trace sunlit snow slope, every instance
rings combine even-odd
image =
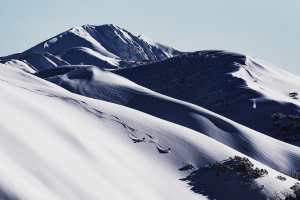
[[[183,166],[190,164],[197,168],[237,155],[246,156],[239,152],[201,133],[123,106],[70,93],[62,88],[19,69],[4,65],[0,65],[0,84],[1,92],[0,102],[2,114],[0,125],[0,182],[2,199],[26,199],[30,200],[51,199],[141,199],[207,199],[204,195],[192,192],[186,182],[178,180],[187,176],[190,172],[179,171]],[[232,198],[241,199],[264,199],[282,191],[292,191],[289,189],[296,181],[286,175],[281,174],[269,167],[251,159],[255,166],[268,170],[268,175],[254,180],[255,185],[260,190],[242,187],[240,192],[233,192],[240,187],[240,182],[232,182],[232,187],[224,191],[219,191],[218,195],[228,195]],[[112,76],[109,82],[113,87],[117,83],[134,87],[139,87],[125,79],[121,82],[107,71],[103,76]],[[282,154],[299,150],[282,143]],[[297,162],[299,157],[296,152],[293,157],[286,157],[289,163]],[[265,138],[259,138],[252,141],[258,145]],[[277,179],[279,175],[287,178],[284,182]],[[270,146],[276,145],[277,141],[270,140]],[[250,130],[244,129],[245,133],[252,134]],[[220,187],[229,184],[220,182]],[[165,98],[172,104],[171,99]],[[215,178],[211,176],[206,179]],[[279,170],[284,171],[284,167]]]
[[[214,113],[195,105],[171,98],[142,87],[124,78],[109,72],[103,71],[91,66],[86,67],[76,68],[63,75],[54,75],[48,72],[49,76],[46,79],[63,87],[75,93],[94,98],[123,105],[152,115],[192,129],[207,135],[223,143],[276,169],[283,172],[288,173],[292,170],[298,170],[300,162],[300,153],[299,148],[279,141],[252,130]],[[43,74],[45,79],[47,74]],[[290,160],[291,156],[294,159]]]
[[[156,63],[128,69],[120,70],[117,73],[143,86],[163,94],[201,106],[251,128],[292,144],[300,146],[300,102],[299,98],[300,90],[300,78],[262,61],[240,54],[221,51],[201,51],[199,52],[189,53]]]

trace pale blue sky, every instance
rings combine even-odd
[[[40,42],[71,27],[86,24],[93,24],[98,25],[108,23],[112,23],[136,33],[141,33],[153,39],[182,50],[224,49],[248,54],[268,61],[276,65],[295,73],[300,74],[300,0],[253,0],[249,1],[237,0],[124,0],[117,1],[105,0],[5,0],[1,2],[0,13],[0,22],[1,26],[0,33],[0,56],[23,51]]]

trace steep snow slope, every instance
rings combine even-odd
[[[111,102],[127,106],[166,120],[182,125],[202,133],[214,139],[235,149],[240,152],[258,160],[279,171],[288,174],[292,171],[299,170],[300,158],[300,148],[277,140],[245,127],[214,113],[192,104],[181,101],[165,96],[142,87],[124,78],[110,72],[102,71],[94,67],[77,67],[62,76],[60,72],[56,74],[49,71],[41,75],[46,79],[63,87],[72,92],[86,96]]]
[[[178,51],[160,44],[154,42],[144,37],[133,34],[115,25],[110,24],[108,25],[95,26],[91,25],[84,25],[80,27],[75,27],[48,40],[28,50],[30,52],[35,52],[39,53],[44,52],[49,52],[55,54],[60,54],[69,49],[76,47],[84,47],[89,48],[105,56],[130,61],[153,61],[165,59],[173,56],[179,53]]]
[[[78,27],[74,27],[43,42],[22,53],[0,58],[0,61],[3,63],[12,59],[16,59],[27,62],[37,70],[42,70],[68,64],[88,64],[97,66],[101,68],[114,69],[134,66],[139,64],[162,60],[180,54],[180,52],[174,49],[152,41],[143,36],[133,34],[115,25],[103,25],[99,26],[87,25]],[[59,59],[64,63],[57,62]]]
[[[188,163],[197,168],[235,155],[244,156],[240,153],[202,134],[183,127],[122,106],[73,94],[57,86],[10,66],[0,65],[0,81],[1,95],[0,102],[2,114],[0,125],[0,158],[1,164],[0,176],[1,198],[6,200],[19,199],[40,200],[73,199],[123,199],[207,199],[202,195],[193,193],[184,182],[179,180],[190,173],[178,170]],[[285,181],[279,181],[276,176],[285,176],[254,160],[250,159],[257,167],[268,170],[268,175],[253,180],[253,184],[241,187],[240,182],[230,182],[232,187],[225,191],[219,191],[218,195],[226,196],[237,199],[265,199],[272,196],[276,193],[286,191],[291,192],[290,187],[297,181],[287,176]],[[212,173],[210,177],[203,177],[210,182],[216,176]],[[229,183],[221,181],[217,184],[222,188]],[[133,143],[142,137],[146,138],[141,142]],[[215,191],[214,186],[207,191]],[[163,152],[169,147],[172,151]],[[254,186],[261,189],[249,189]]]
[[[152,41],[141,35],[136,35],[129,32],[117,26],[111,24],[109,25],[97,26],[87,25],[83,26],[87,32],[107,49],[115,55],[124,60],[131,61],[157,61],[172,57],[180,53],[180,52],[174,49],[160,44]]]
[[[199,51],[201,52],[190,53],[172,58],[164,61],[130,69],[118,70],[117,73],[137,83],[160,93],[198,105],[213,111],[251,128],[296,145],[300,146],[300,121],[297,119],[300,118],[299,108],[300,102],[297,96],[300,92],[300,78],[296,76],[259,62],[249,57],[243,55],[221,51]],[[282,115],[276,118],[278,112],[288,117],[283,119]],[[286,118],[291,118],[290,122],[284,122],[290,120]]]
[[[42,54],[36,53],[22,53],[0,58],[0,63],[7,64],[15,63],[19,65],[23,65],[25,64],[29,70],[29,71],[34,72],[42,70],[51,69],[64,65],[68,65],[70,64],[66,61],[62,60],[60,57],[52,55],[52,54],[47,52]]]

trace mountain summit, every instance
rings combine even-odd
[[[111,69],[127,67],[158,61],[172,57],[181,53],[180,51],[174,49],[148,39],[144,36],[131,33],[124,29],[112,24],[100,25],[102,26],[86,25],[72,28],[45,41],[20,54],[10,56],[1,60],[6,60],[16,59],[24,61],[38,70],[70,64],[83,64],[94,65],[102,68]]]

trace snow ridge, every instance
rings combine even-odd
[[[55,59],[60,59],[66,63],[73,64],[85,64],[98,66],[99,68],[106,69],[114,69],[135,66],[141,64],[162,60],[181,54],[179,51],[161,44],[153,42],[137,35],[131,33],[120,27],[110,24],[108,25],[95,26],[93,25],[85,25],[72,28],[45,41],[20,54],[14,55],[0,59],[2,63],[4,63],[12,59],[18,59],[21,61],[25,61],[32,65],[32,68],[38,71],[45,69],[45,64],[39,62],[38,58],[33,60],[27,57],[32,57],[33,54],[43,58],[46,54],[50,54],[56,57]],[[55,60],[51,60],[51,58],[47,58],[49,62],[55,62]],[[47,68],[51,68],[53,66],[47,66]],[[61,65],[52,65],[56,67]]]

